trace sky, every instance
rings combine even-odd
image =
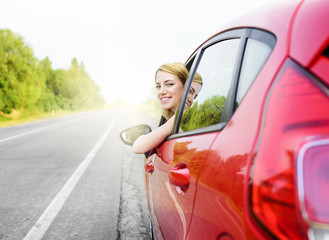
[[[92,80],[100,87],[101,93],[108,103],[112,103],[119,99],[132,103],[139,103],[153,96],[152,91],[154,87],[154,73],[160,65],[170,62],[185,62],[192,52],[221,26],[239,16],[253,9],[261,7],[276,0],[168,0],[164,1],[153,0],[38,0],[1,0],[0,28],[6,28],[23,37],[25,43],[32,48],[35,56],[40,60],[48,57],[52,63],[53,69],[68,69],[71,65],[71,59],[76,58],[79,63],[83,63],[87,72]]]

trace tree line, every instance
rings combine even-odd
[[[77,59],[73,58],[69,69],[53,69],[51,61],[48,57],[42,60],[38,60],[34,55],[32,48],[28,46],[20,35],[14,33],[8,29],[0,29],[0,113],[10,114],[14,109],[20,110],[49,112],[53,110],[76,110],[89,109],[101,106],[105,104],[105,100],[100,93],[100,89],[87,73],[83,64],[79,64]]]

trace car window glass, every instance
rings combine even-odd
[[[239,39],[231,39],[229,40],[223,41],[213,45],[205,49],[196,72],[201,75],[203,84],[201,89],[193,103],[190,107],[186,109],[183,115],[180,127],[183,132],[188,131],[220,123],[220,118],[232,81],[234,67],[240,41]]]
[[[243,61],[240,75],[236,101],[239,105],[250,86],[271,52],[271,48],[266,44],[260,41],[249,38],[247,42],[246,48]]]

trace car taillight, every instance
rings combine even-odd
[[[329,137],[329,100],[327,87],[294,62],[288,59],[278,75],[269,93],[265,106],[257,152],[251,175],[250,194],[250,209],[259,226],[271,237],[281,239],[305,239],[312,237],[309,231],[313,227],[303,212],[303,205],[309,218],[314,222],[318,222],[322,224],[328,224],[328,211],[329,201],[325,201],[328,197],[329,192],[326,187],[329,181],[329,161],[328,156],[329,148],[324,146],[309,149],[302,158],[303,173],[301,177],[305,188],[302,198],[298,197],[297,178],[297,159],[300,154],[302,144],[312,143],[325,135]],[[327,167],[326,172],[322,172],[323,176],[319,177],[318,168]],[[317,192],[313,197],[309,196]]]
[[[329,138],[314,140],[303,145],[299,151],[298,160],[298,187],[299,197],[301,204],[301,209],[305,220],[310,224],[309,235],[314,237],[313,239],[329,239],[329,228],[328,230],[329,222]]]

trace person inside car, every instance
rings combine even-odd
[[[145,135],[140,136],[133,144],[133,152],[139,154],[145,153],[155,148],[169,136],[172,130],[174,122],[176,109],[180,101],[183,91],[184,85],[188,76],[188,71],[186,67],[183,63],[177,62],[175,63],[169,63],[161,65],[157,70],[155,74],[155,84],[157,92],[157,96],[163,111],[162,121],[160,122],[160,126],[153,131]],[[198,93],[200,92],[202,85],[202,79],[200,75],[196,73],[192,82],[185,105],[185,110],[191,106]]]

